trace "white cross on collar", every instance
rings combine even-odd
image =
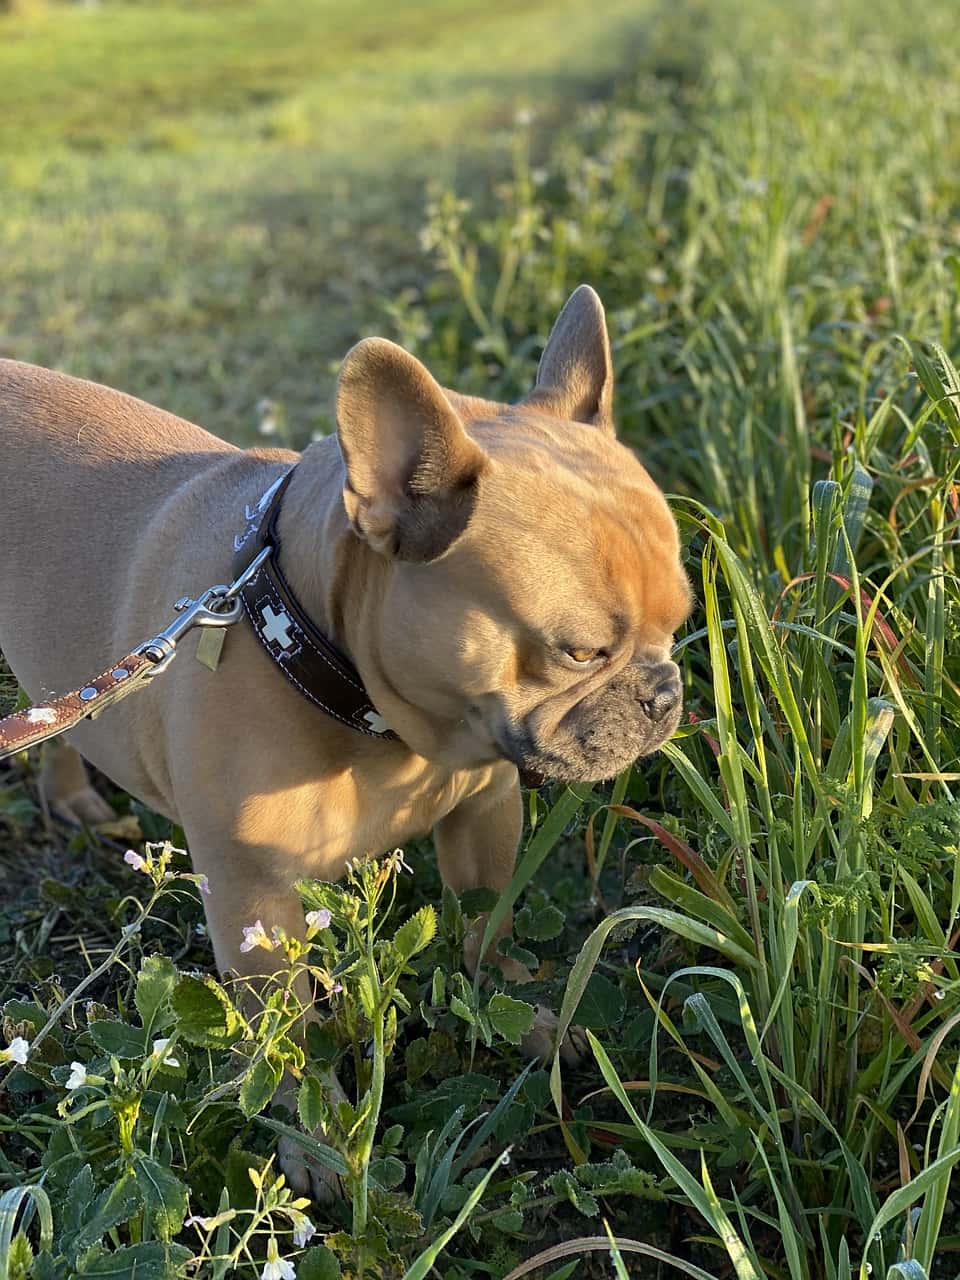
[[[293,624],[288,614],[282,610],[276,614],[271,606],[267,605],[262,611],[263,624],[262,635],[268,643],[277,642],[284,650],[288,649],[293,645],[293,641],[289,634],[289,630]]]

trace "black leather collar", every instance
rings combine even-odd
[[[360,676],[350,660],[317,629],[300,604],[280,568],[279,559],[281,549],[277,525],[283,497],[296,468],[292,468],[265,493],[255,508],[246,510],[247,527],[235,540],[234,577],[238,577],[266,547],[271,551],[239,592],[245,612],[262,647],[299,692],[331,717],[368,736],[390,740],[398,738],[372,704]]]

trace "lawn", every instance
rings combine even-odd
[[[297,441],[328,425],[334,363],[365,328],[383,323],[390,300],[423,278],[418,235],[427,187],[472,177],[475,187],[505,173],[505,136],[518,112],[530,112],[542,137],[581,100],[627,71],[644,35],[644,4],[614,0],[597,16],[575,0],[513,4],[460,0],[344,5],[332,0],[246,0],[242,3],[49,5],[30,18],[4,18],[0,46],[0,181],[2,188],[0,327],[5,354],[109,381],[234,438],[250,438],[263,398],[281,399]]]
[[[27,766],[0,774],[0,817],[9,900],[0,921],[5,1042],[30,1046],[27,1062],[0,1068],[0,1277],[281,1275],[287,1259],[298,1277],[539,1277],[675,1274],[741,1280],[948,1280],[959,1272],[960,1220],[952,1174],[960,1155],[960,584],[956,575],[960,504],[960,181],[960,32],[949,0],[910,10],[889,0],[783,5],[770,0],[652,0],[641,7],[413,5],[369,10],[335,34],[321,6],[121,6],[2,19],[0,93],[23,107],[36,148],[3,116],[3,315],[13,353],[96,375],[245,440],[256,438],[256,402],[269,397],[295,443],[328,428],[332,363],[352,336],[376,323],[458,388],[509,398],[525,391],[556,306],[580,279],[594,283],[609,305],[621,430],[672,493],[699,605],[678,645],[689,717],[668,747],[604,788],[529,792],[513,945],[537,973],[535,985],[470,985],[456,968],[464,922],[491,903],[442,894],[428,841],[406,851],[415,879],[388,860],[340,887],[304,887],[318,924],[310,959],[333,1013],[299,1058],[281,1000],[252,1024],[213,977],[197,888],[162,842],[179,836],[114,793],[118,818],[157,843],[139,871],[123,864],[130,829],[98,837],[45,830]],[[269,1162],[279,1120],[263,1110],[282,1067],[301,1071],[300,1117],[324,1122],[348,1194],[332,1208],[293,1203]],[[582,1063],[526,1068],[515,1042],[536,999],[589,1036]],[[388,948],[370,950],[355,922],[370,910],[379,920],[396,885]],[[332,1114],[321,1080],[335,1064],[353,1105]],[[224,33],[209,66],[186,52]],[[86,22],[105,71],[80,57]],[[324,29],[323,54],[306,57],[311,22]],[[20,83],[27,41],[46,54]],[[124,109],[97,107],[110,83]],[[304,1212],[319,1231],[304,1247]]]

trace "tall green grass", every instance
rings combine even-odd
[[[675,935],[689,960],[666,972],[637,963],[638,993],[656,1016],[645,1081],[621,1081],[617,1047],[590,1040],[604,1079],[692,1212],[690,1236],[719,1248],[739,1276],[846,1277],[850,1272],[937,1275],[937,1252],[958,1230],[947,1189],[959,1153],[957,919],[960,906],[960,692],[958,688],[960,383],[953,361],[960,266],[952,244],[960,96],[952,81],[933,96],[959,47],[949,8],[935,4],[910,17],[888,5],[747,6],[683,7],[697,31],[682,60],[643,80],[635,98],[585,119],[544,186],[536,185],[523,156],[498,220],[477,224],[451,200],[435,208],[431,240],[449,282],[446,327],[423,350],[482,378],[470,349],[483,352],[509,391],[524,386],[544,304],[583,277],[607,286],[625,432],[674,488],[701,610],[679,647],[692,723],[644,774],[645,809],[615,803],[607,818],[659,836],[664,860],[648,877],[646,900],[609,916],[587,942],[571,974],[561,1024],[568,1025],[612,930],[641,921]],[[668,1087],[689,1087],[714,1119],[698,1127],[726,1158],[689,1162],[684,1124]],[[552,1082],[559,1107],[562,1076],[558,1060]]]

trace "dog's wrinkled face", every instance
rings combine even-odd
[[[443,393],[415,360],[386,343],[370,343],[358,389],[345,366],[337,412],[349,479],[344,499],[356,530],[393,563],[383,607],[384,631],[372,648],[376,703],[407,741],[426,754],[462,768],[506,757],[526,775],[567,780],[598,780],[612,776],[638,757],[655,751],[676,730],[681,710],[680,672],[670,658],[673,633],[690,612],[690,589],[680,566],[677,530],[663,496],[634,455],[614,438],[611,417],[612,376],[603,313],[593,292],[581,287],[568,302],[543,355],[536,390],[520,406],[500,406]],[[398,360],[402,374],[391,368],[392,399],[385,398],[380,364]],[[423,722],[443,729],[431,744],[416,741]],[[356,424],[377,419],[368,450]]]

